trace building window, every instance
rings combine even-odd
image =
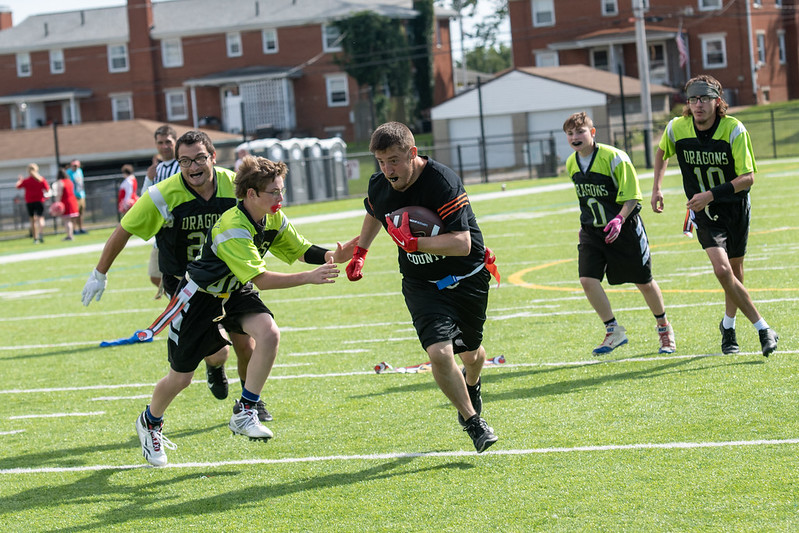
[[[775,6],[779,8],[783,7],[782,6],[782,0],[775,0]]]
[[[777,34],[778,38],[779,54],[779,64],[786,64],[786,53],[785,30],[778,30]]]
[[[698,0],[698,7],[700,11],[720,10],[722,7],[722,0]]]
[[[346,74],[340,74],[336,75],[331,75],[326,77],[327,102],[329,107],[343,107],[349,105],[348,84],[348,80]]]
[[[535,58],[535,66],[540,67],[559,66],[558,55],[556,51],[544,50],[534,52]]]
[[[601,70],[608,71],[610,70],[609,55],[609,49],[592,49],[591,52],[591,57],[592,67]]]
[[[533,26],[536,27],[551,26],[555,25],[554,0],[532,0],[532,4]]]
[[[262,32],[263,54],[273,54],[279,52],[278,44],[277,29],[263,29]]]
[[[766,37],[764,32],[758,31],[756,36],[757,48],[757,58],[759,66],[765,65],[766,61]]]
[[[185,91],[181,89],[165,90],[166,107],[167,111],[167,119],[171,121],[178,120],[184,120],[188,118],[188,109]]]
[[[242,56],[242,45],[241,34],[238,32],[230,32],[232,33],[227,33],[226,37],[227,57],[238,57]]]
[[[173,38],[169,39],[165,39],[161,41],[162,63],[165,68],[183,67],[182,43],[180,38]]]
[[[30,54],[27,52],[23,52],[16,55],[17,72],[18,77],[30,77],[32,73],[32,68]]]
[[[613,16],[618,15],[618,4],[617,0],[601,0],[601,7],[603,16]]]
[[[752,7],[757,8],[761,8],[762,6],[762,0],[752,0]]]
[[[125,72],[129,70],[128,53],[127,44],[115,44],[113,45],[108,45],[108,60],[109,72]]]
[[[323,50],[326,52],[336,52],[343,51],[339,41],[341,34],[339,28],[333,25],[322,25],[323,41]]]
[[[51,74],[60,74],[65,72],[65,67],[63,50],[59,49],[55,49],[49,51],[50,69]]]
[[[112,116],[114,121],[129,120],[133,119],[133,107],[131,94],[128,93],[124,94],[109,95],[111,99],[112,109]]]
[[[724,35],[708,35],[706,36],[700,36],[702,44],[703,68],[727,68],[726,49],[726,40]]]

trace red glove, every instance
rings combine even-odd
[[[389,216],[386,216],[387,228],[388,233],[399,247],[409,253],[416,252],[418,248],[418,239],[411,234],[409,226],[409,216],[407,212],[404,212],[402,216],[401,224],[398,229],[391,220]]]
[[[356,245],[353,253],[353,257],[346,267],[347,278],[351,281],[358,281],[363,277],[362,270],[368,250],[369,249],[362,248]]]
[[[624,218],[619,214],[612,220],[608,223],[604,229],[604,232],[608,234],[605,238],[606,245],[614,242],[619,235],[621,230],[622,225],[624,222]]]

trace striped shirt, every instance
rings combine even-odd
[[[152,185],[156,184],[177,173],[180,172],[180,168],[177,159],[171,159],[173,160],[159,162],[156,168],[156,175],[154,180],[150,180],[149,177],[146,177],[142,188],[142,194]]]

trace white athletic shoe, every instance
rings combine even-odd
[[[151,425],[146,419],[144,411],[137,419],[135,426],[141,443],[143,456],[152,466],[163,466],[167,464],[167,457],[164,448],[175,450],[177,446],[161,434],[163,424],[156,426]]]
[[[245,435],[252,440],[267,440],[273,437],[273,434],[267,427],[263,426],[258,417],[258,413],[256,407],[247,408],[237,399],[233,409],[233,414],[230,420],[229,425],[230,430],[235,434]]]
[[[669,323],[664,326],[657,326],[657,330],[659,337],[660,347],[658,353],[665,354],[670,354],[676,352],[676,344],[673,329],[670,323]]]
[[[606,335],[602,343],[593,350],[593,355],[600,355],[608,353],[614,350],[614,349],[627,343],[628,339],[626,335],[626,329],[619,324],[612,326],[607,326],[606,331]]]

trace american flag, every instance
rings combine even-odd
[[[688,52],[684,39],[683,41],[682,32],[683,31],[679,30],[676,36],[676,44],[678,49],[679,55],[679,64],[681,68],[685,66],[688,60]]]

